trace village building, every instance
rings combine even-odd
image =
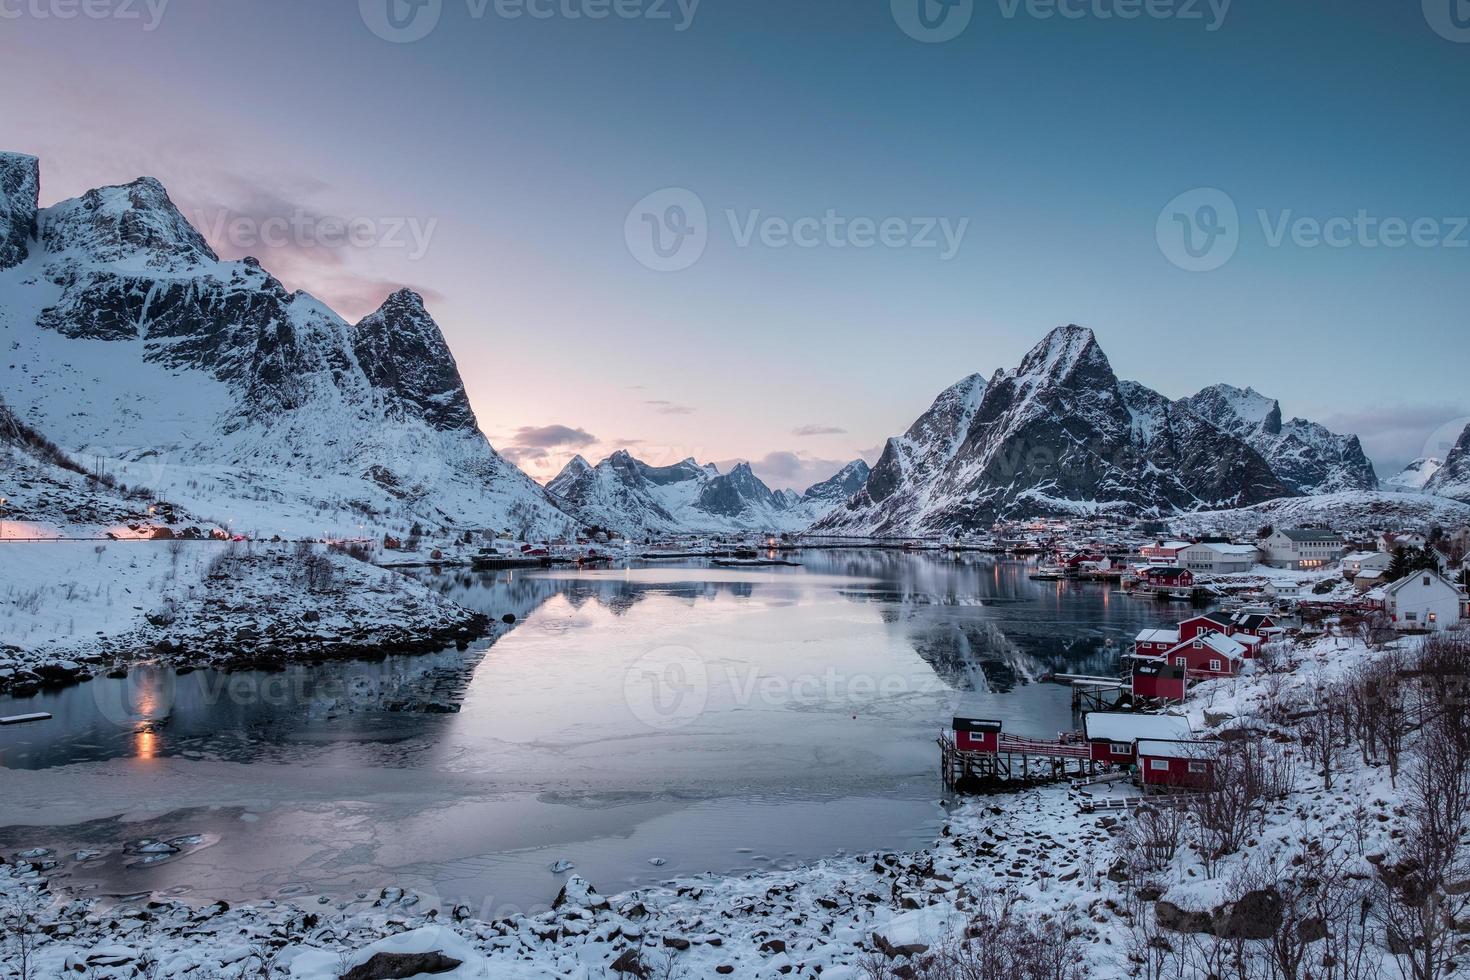
[[[1176,703],[1182,703],[1187,697],[1188,676],[1186,668],[1176,666],[1162,657],[1153,658],[1136,657],[1132,670],[1132,693],[1136,702],[1152,700]]]
[[[1178,564],[1180,553],[1191,546],[1191,542],[1185,541],[1164,541],[1160,540],[1154,544],[1145,546],[1140,550],[1140,555],[1150,564],[1172,566]]]
[[[1390,617],[1395,629],[1403,631],[1442,631],[1457,626],[1466,614],[1466,596],[1457,585],[1442,575],[1422,570],[1383,587],[1382,593],[1384,610]]]
[[[1179,565],[1196,573],[1229,574],[1249,572],[1257,563],[1260,555],[1256,546],[1224,543],[1197,543],[1180,550],[1176,559]]]
[[[1212,782],[1220,743],[1145,739],[1137,744],[1139,780],[1143,786],[1163,789],[1182,788],[1197,789],[1209,786]]]
[[[1176,629],[1145,629],[1140,632],[1135,639],[1135,655],[1142,657],[1157,657],[1178,644],[1181,638],[1180,631]]]
[[[1337,532],[1325,529],[1277,529],[1264,540],[1262,547],[1266,564],[1272,567],[1291,570],[1309,570],[1321,568],[1342,558],[1345,546],[1345,539]]]
[[[1084,716],[1084,737],[1090,749],[1090,756],[1093,761],[1131,767],[1137,761],[1136,746],[1140,740],[1182,741],[1191,738],[1192,731],[1188,717],[1176,715],[1159,715],[1094,711]]]
[[[1342,566],[1345,577],[1355,579],[1362,573],[1366,571],[1387,571],[1393,559],[1392,553],[1377,551],[1371,552],[1361,551],[1349,554],[1342,559]]]
[[[1423,549],[1429,541],[1423,533],[1411,531],[1395,531],[1385,533],[1378,538],[1379,551],[1390,554],[1400,549]]]

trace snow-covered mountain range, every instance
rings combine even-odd
[[[1425,489],[1430,493],[1470,503],[1470,426],[1467,426],[1446,458],[1443,464],[1425,483]]]
[[[654,467],[621,450],[594,466],[578,455],[546,487],[563,508],[585,524],[619,529],[643,538],[665,534],[803,530],[848,499],[868,479],[869,467],[861,459],[847,465],[839,473],[799,494],[791,490],[773,491],[743,462],[724,475],[714,464],[701,465],[692,458],[670,466]]]
[[[1353,437],[1338,437],[1308,422],[1279,425],[1279,409],[1264,408],[1254,427],[1241,424],[1258,406],[1253,399],[1238,403],[1224,396],[1235,389],[1215,389],[1217,396],[1174,401],[1137,383],[1119,380],[1091,331],[1071,324],[1052,331],[1014,370],[998,372],[988,383],[973,375],[946,391],[904,436],[889,441],[864,490],[816,525],[823,532],[865,534],[946,533],[986,528],[998,518],[1086,513],[1158,514],[1244,506],[1301,492],[1305,483],[1377,486],[1370,467]],[[1276,472],[1262,449],[1269,451],[1284,472]]]
[[[1394,476],[1382,481],[1382,486],[1387,490],[1422,492],[1435,475],[1443,466],[1443,460],[1431,457],[1416,459],[1406,466],[1404,470]]]
[[[493,450],[479,429],[450,350],[418,295],[403,289],[355,326],[304,292],[289,292],[255,260],[222,261],[176,208],[161,184],[147,177],[38,209],[40,170],[35,157],[0,153],[0,342],[5,350],[3,392],[15,416],[74,456],[130,485],[142,485],[208,519],[251,533],[342,533],[421,522],[432,527],[497,529],[540,535],[564,534],[573,524],[547,493]]]
[[[1300,494],[1324,494],[1350,490],[1375,490],[1379,479],[1356,436],[1335,434],[1320,424],[1296,417],[1284,422],[1280,402],[1250,388],[1242,389],[1219,383],[1181,400],[1180,404],[1224,430],[1244,440],[1257,450],[1286,485]]]

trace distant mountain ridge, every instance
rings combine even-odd
[[[845,466],[838,474],[798,495],[792,490],[773,491],[743,462],[724,475],[712,464],[701,465],[691,458],[664,468],[652,466],[620,450],[595,466],[576,455],[546,487],[563,508],[585,524],[617,529],[642,537],[678,534],[801,531],[843,501],[868,478],[868,465],[859,459]]]
[[[1014,370],[997,372],[987,384],[974,375],[946,391],[901,439],[890,440],[863,491],[817,524],[817,531],[865,534],[953,533],[987,528],[999,518],[1096,513],[1147,514],[1242,506],[1293,493],[1254,448],[1178,403],[1143,386],[1119,380],[1091,330],[1073,324],[1053,330]]]
[[[1356,435],[1338,435],[1317,423],[1296,417],[1284,422],[1280,402],[1250,388],[1242,389],[1220,383],[1179,401],[1186,407],[1223,430],[1245,440],[1262,455],[1274,472],[1296,493],[1323,494],[1351,490],[1371,491],[1378,487],[1378,478]]]
[[[1425,484],[1425,489],[1431,493],[1470,504],[1470,426],[1467,426],[1445,459],[1443,464]]]

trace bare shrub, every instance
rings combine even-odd
[[[880,953],[867,957],[860,966],[868,980],[894,980],[904,977],[914,980],[1084,980],[1088,975],[1076,936],[1062,924],[1035,924],[1021,917],[1011,896],[983,896],[965,931],[946,935],[928,949],[900,967]]]
[[[50,903],[41,893],[25,888],[0,901],[0,941],[10,954],[16,973],[16,980],[37,980],[34,958],[44,930],[44,918]]]
[[[1470,827],[1470,770],[1449,752],[1441,751],[1435,733],[1436,725],[1427,730],[1423,745],[1406,778],[1407,827],[1391,860],[1380,865],[1375,913],[1385,933],[1390,952],[1398,956],[1402,971],[1413,980],[1436,980],[1451,970],[1457,937],[1455,926],[1470,914],[1470,849],[1465,841]]]
[[[1132,812],[1125,831],[1127,852],[1141,871],[1151,872],[1162,870],[1173,861],[1180,847],[1186,841],[1189,828],[1188,818],[1184,808],[1177,806],[1156,806],[1148,805],[1139,807]]]
[[[1213,876],[1218,868],[1220,859],[1237,852],[1245,841],[1263,826],[1265,803],[1286,797],[1294,781],[1294,770],[1289,757],[1252,733],[1222,745],[1211,766],[1209,784],[1189,800],[1188,806],[1199,826],[1201,854],[1207,873]]]

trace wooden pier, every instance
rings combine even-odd
[[[945,787],[952,791],[969,792],[1004,789],[1090,777],[1096,774],[1098,764],[1092,760],[1089,746],[1058,741],[1047,741],[1023,738],[997,733],[993,748],[965,749],[958,746],[954,732],[944,732],[938,740],[941,751],[941,772]]]

